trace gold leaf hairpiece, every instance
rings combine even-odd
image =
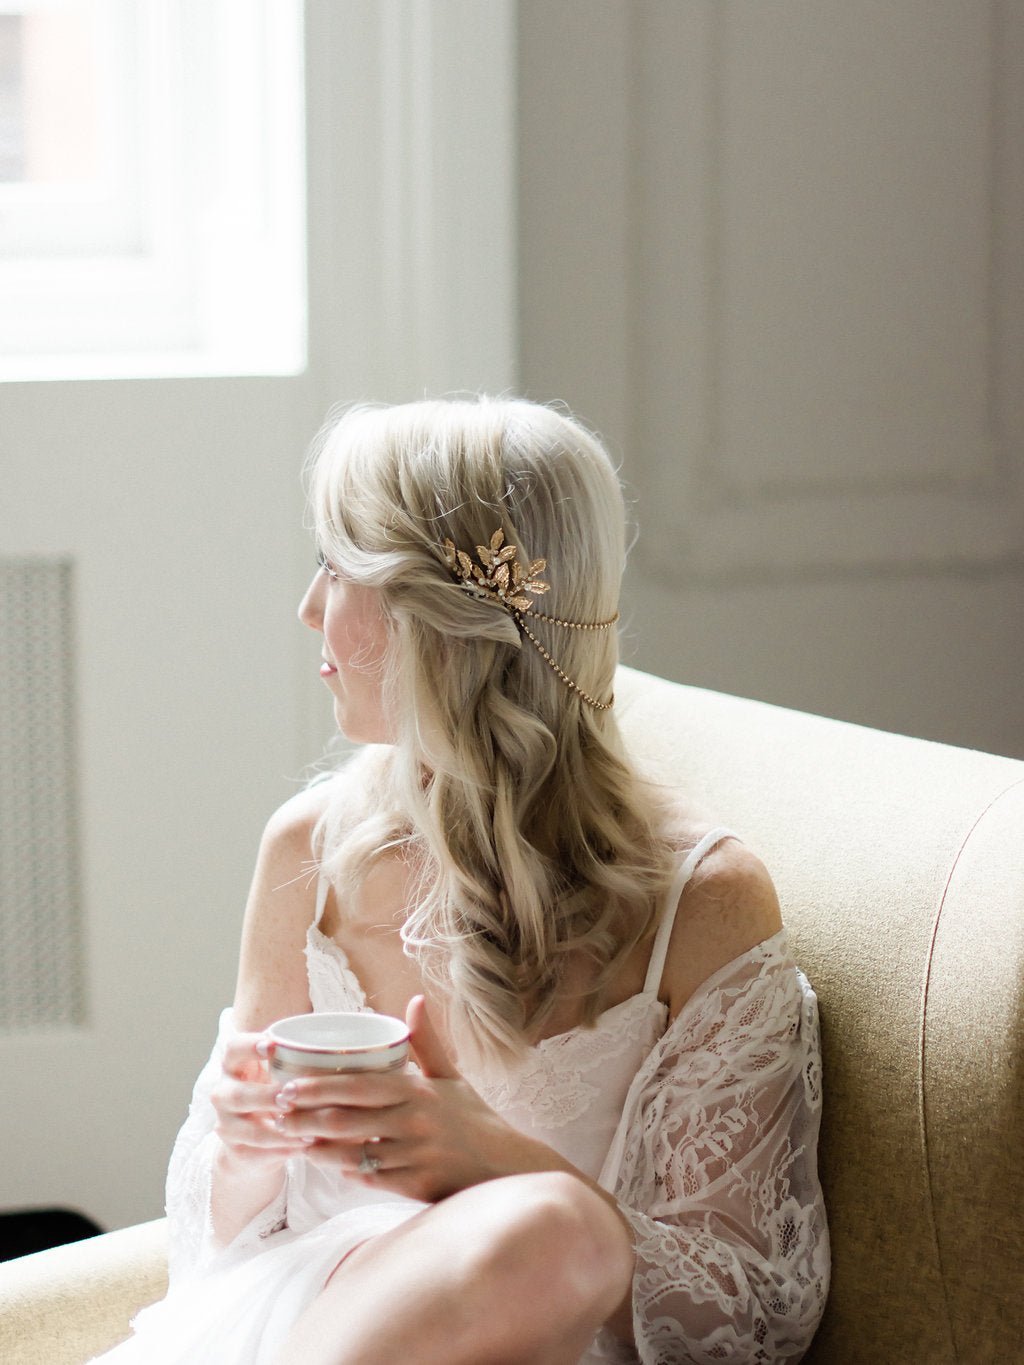
[[[488,601],[510,613],[519,627],[561,681],[585,702],[598,710],[608,710],[614,699],[602,702],[591,696],[569,677],[530,629],[525,618],[527,612],[534,618],[566,629],[588,631],[609,629],[618,619],[618,613],[605,621],[585,622],[565,620],[537,612],[529,595],[540,596],[550,591],[550,585],[537,576],[548,567],[545,558],[534,559],[525,570],[518,558],[517,546],[505,544],[504,531],[500,528],[493,533],[487,546],[476,545],[477,561],[455,546],[451,539],[446,538],[442,546],[445,562],[463,589],[479,599]]]
[[[504,531],[499,528],[493,533],[487,546],[476,545],[477,562],[473,561],[467,553],[457,549],[449,538],[444,541],[443,547],[446,564],[461,581],[461,585],[478,597],[491,600],[498,606],[524,611],[530,610],[533,601],[526,594],[541,595],[550,591],[550,585],[537,577],[546,567],[546,560],[542,558],[531,562],[527,570],[519,562],[517,546],[505,544]]]

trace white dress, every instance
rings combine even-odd
[[[701,840],[680,868],[658,929],[644,990],[602,1014],[593,1029],[577,1028],[539,1043],[516,1067],[483,1077],[463,1072],[485,1100],[514,1126],[544,1141],[614,1194],[635,1231],[637,1262],[633,1294],[636,1353],[602,1331],[579,1363],[614,1362],[665,1365],[795,1361],[805,1352],[820,1318],[828,1287],[829,1239],[815,1159],[822,1097],[816,997],[791,958],[784,929],[709,977],[671,1023],[658,992],[676,905],[698,862],[730,832],[718,828]],[[218,1140],[209,1095],[220,1074],[220,1055],[234,1023],[225,1009],[214,1051],[196,1084],[188,1117],[176,1141],[168,1173],[167,1206],[171,1230],[169,1295],[136,1317],[132,1338],[97,1359],[122,1365],[266,1365],[347,1249],[422,1209],[421,1203],[370,1189],[294,1157],[281,1195],[224,1249],[213,1246],[209,1209],[210,1172]],[[322,886],[306,949],[311,1004],[315,1011],[367,1009],[365,997],[340,948],[318,930],[326,888]]]

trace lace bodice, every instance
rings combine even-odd
[[[602,1014],[593,1029],[575,1029],[540,1042],[517,1064],[480,1071],[462,1061],[459,1069],[490,1106],[516,1128],[552,1146],[592,1178],[597,1179],[620,1118],[628,1089],[638,1068],[664,1026],[666,1010],[655,992],[643,991]],[[308,930],[306,949],[311,1001],[315,1011],[369,1009],[365,995],[341,948],[314,924]]]
[[[816,996],[794,963],[784,929],[723,967],[702,985],[670,1024],[656,995],[661,971],[650,981],[671,927],[663,923],[644,990],[601,1015],[594,1029],[575,1029],[544,1041],[515,1069],[468,1078],[508,1121],[540,1136],[613,1192],[634,1231],[637,1260],[633,1295],[636,1354],[601,1333],[584,1361],[640,1361],[644,1365],[709,1365],[725,1360],[763,1364],[799,1360],[809,1344],[824,1306],[829,1272],[828,1234],[815,1158],[822,1097]],[[168,1208],[172,1225],[172,1279],[202,1263],[208,1226],[208,1180],[215,1139],[209,1093],[218,1071],[219,1048],[234,1025],[225,1010],[217,1049],[197,1084],[189,1119],[179,1137],[168,1178]],[[228,1249],[235,1258],[255,1254],[278,1235],[297,1235],[354,1202],[372,1202],[373,1193],[311,1174],[317,1169],[299,1159],[291,1165],[286,1191]],[[342,951],[313,924],[306,939],[310,997],[315,1009],[366,1009],[366,998]],[[673,905],[696,860],[676,880]]]
[[[538,1042],[518,1063],[503,1065],[494,1062],[485,1071],[460,1058],[460,1070],[483,1098],[515,1128],[549,1145],[590,1177],[597,1180],[620,1122],[626,1097],[638,1069],[665,1028],[668,1010],[658,997],[669,940],[682,890],[703,858],[732,832],[718,826],[703,837],[682,863],[665,900],[642,991],[601,1013],[592,1028],[576,1027]],[[341,946],[319,930],[329,886],[322,877],[317,890],[314,918],[308,930],[305,948],[311,1002],[315,1012],[370,1009],[364,991]]]

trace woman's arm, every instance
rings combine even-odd
[[[676,914],[659,993],[669,1008],[670,1019],[675,1019],[693,994],[719,970],[783,928],[780,907],[774,885],[762,861],[735,837],[725,839],[702,859],[682,896]]]
[[[282,1192],[287,1160],[304,1146],[279,1134],[273,1124],[279,1112],[273,1100],[280,1086],[271,1080],[265,1062],[256,1050],[257,1036],[274,1019],[310,1011],[304,948],[306,932],[313,916],[316,880],[312,868],[311,832],[327,798],[323,784],[296,795],[273,815],[264,832],[246,907],[233,1014],[237,1034],[226,1047],[223,1059],[224,1078],[211,1099],[217,1114],[218,1147],[214,1158],[211,1189],[211,1224],[216,1242],[225,1246]]]
[[[311,845],[312,830],[326,804],[333,783],[323,783],[297,794],[275,812],[263,833],[245,912],[233,1009],[236,1025],[240,1031],[259,1032],[276,1019],[311,1010],[304,953],[307,930],[313,919],[317,878]]]
[[[188,1116],[177,1137],[168,1170],[167,1195],[172,1279],[199,1273],[208,1258],[229,1243],[254,1245],[283,1221],[285,1213],[285,1166],[288,1156],[306,1146],[273,1130],[275,1084],[270,1084],[264,1063],[256,1050],[259,1029],[276,1017],[309,1009],[303,950],[304,933],[313,914],[310,833],[327,797],[326,784],[294,797],[271,818],[264,833],[245,913],[243,942],[234,1009],[224,1009],[214,1049],[194,1088]]]
[[[725,847],[682,903],[664,983],[676,1015],[640,1077],[629,1117],[616,1194],[633,1230],[637,1265],[632,1294],[632,1326],[640,1361],[753,1359],[759,1350],[773,1361],[799,1357],[809,1344],[823,1308],[828,1284],[828,1234],[816,1160],[821,1103],[819,1039],[815,996],[791,958],[769,881],[758,862],[737,846]]]

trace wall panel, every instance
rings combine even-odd
[[[1021,476],[1022,429],[1012,394],[1024,368],[1017,318],[1007,318],[1008,301],[1024,296],[1024,266],[1019,237],[1005,231],[1020,197],[1021,106],[1018,87],[1007,88],[1006,46],[1024,55],[1024,26],[1018,12],[955,3],[726,3],[638,7],[632,35],[636,165],[631,259],[636,291],[632,417],[641,488],[650,490],[681,479],[687,491],[683,517],[655,497],[646,543],[651,568],[662,575],[683,568],[701,578],[774,569],[855,569],[866,564],[996,563],[1024,552],[1024,481]]]
[[[631,662],[687,681],[940,739],[1024,755],[1024,720],[1016,684],[1024,659],[1024,165],[1024,7],[995,0],[845,0],[562,0],[519,0],[520,371],[531,397],[566,401],[601,431],[621,461],[640,535],[626,576],[624,652]]]

